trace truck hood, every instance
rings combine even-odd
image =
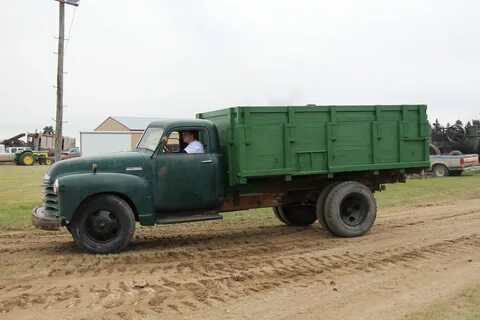
[[[122,152],[89,157],[82,157],[63,160],[56,163],[51,167],[47,174],[49,177],[51,182],[60,177],[73,174],[93,172],[92,168],[95,164],[98,173],[121,173],[138,175],[143,176],[146,169],[147,159],[149,159],[150,155],[134,151],[132,152]]]

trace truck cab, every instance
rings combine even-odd
[[[194,119],[192,120],[165,120],[151,123],[142,136],[135,151],[110,154],[96,157],[85,157],[69,159],[54,164],[44,178],[45,196],[43,206],[34,209],[32,219],[34,226],[43,229],[54,230],[61,226],[66,226],[80,246],[90,252],[111,252],[122,246],[121,242],[110,242],[123,232],[121,225],[137,221],[144,225],[162,224],[217,219],[221,219],[216,210],[222,203],[225,197],[224,180],[224,171],[217,130],[214,124],[207,120]],[[204,147],[205,153],[182,153],[186,145],[182,138],[185,131],[193,132]],[[168,139],[166,143],[162,141],[164,137]],[[119,217],[116,212],[122,212]]]
[[[186,121],[162,121],[152,123],[146,130],[137,147],[138,152],[142,152],[149,156],[151,164],[153,195],[155,211],[164,215],[169,212],[173,212],[193,210],[209,210],[219,207],[223,200],[225,194],[223,180],[223,175],[222,157],[220,152],[218,134],[215,126],[209,120],[190,120]],[[197,140],[202,143],[205,153],[191,153],[181,152],[188,146],[183,140],[183,135],[185,131],[193,132]],[[165,144],[160,137],[165,137],[169,140]]]

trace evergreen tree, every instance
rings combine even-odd
[[[432,130],[436,133],[441,132],[442,128],[442,126],[437,118],[433,124]]]
[[[45,126],[43,129],[43,134],[46,134],[53,135],[55,131],[53,128],[53,126]]]

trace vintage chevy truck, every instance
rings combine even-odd
[[[301,106],[259,107],[235,107],[199,114],[195,120],[165,120],[151,123],[145,131],[135,151],[93,157],[70,159],[54,164],[44,178],[45,193],[43,206],[34,209],[32,217],[34,226],[45,229],[56,229],[64,225],[72,235],[77,246],[91,253],[110,253],[122,250],[130,243],[137,221],[143,226],[217,219],[223,218],[218,213],[271,206],[277,218],[286,225],[307,226],[318,220],[325,230],[339,237],[358,237],[369,231],[375,221],[377,208],[373,193],[384,189],[386,183],[404,182],[406,173],[416,173],[429,168],[429,128],[425,105],[318,106]],[[179,152],[186,147],[182,137],[187,130],[203,144],[205,152],[192,154]]]

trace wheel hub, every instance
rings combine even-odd
[[[361,197],[357,195],[350,195],[342,201],[340,210],[341,214],[341,218],[344,223],[350,226],[356,226],[364,222],[367,216],[368,212],[368,203]]]
[[[444,169],[441,167],[440,166],[437,170],[437,175],[440,176],[444,176],[445,174]]]
[[[119,225],[118,221],[115,215],[109,211],[103,210],[99,210],[89,215],[86,222],[86,232],[89,237],[93,240],[97,242],[107,242],[113,240],[118,235]]]

